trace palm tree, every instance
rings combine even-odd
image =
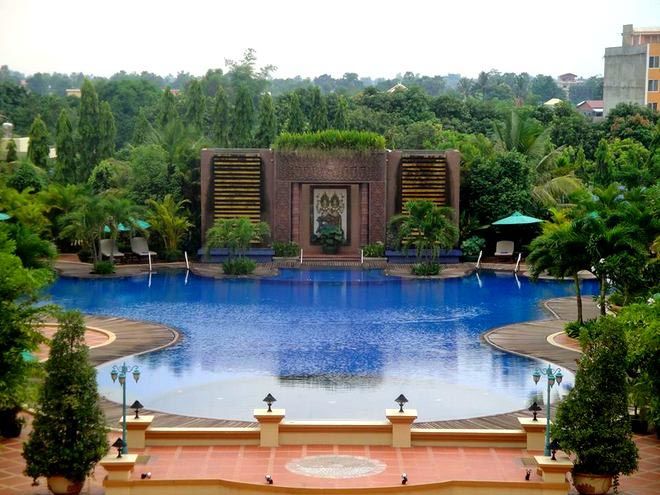
[[[113,241],[113,245],[115,245],[119,234],[119,223],[127,225],[132,224],[139,213],[139,208],[131,200],[113,195],[107,196],[102,200],[102,206],[106,219],[105,224],[110,228],[111,238]],[[111,252],[110,261],[114,263],[114,248]]]
[[[587,239],[566,216],[562,211],[552,209],[553,217],[551,222],[545,222],[543,226],[543,233],[532,241],[529,254],[526,261],[531,268],[532,279],[536,280],[542,272],[547,271],[551,276],[559,278],[571,277],[574,281],[575,285],[577,304],[577,320],[579,324],[583,323],[582,301],[580,287],[579,272],[590,268],[591,260],[587,252]]]
[[[494,133],[493,138],[497,147],[504,151],[516,151],[528,157],[536,157],[541,156],[545,148],[549,138],[549,128],[544,130],[541,124],[532,118],[522,115],[516,110],[512,110],[505,120],[494,124]]]
[[[82,196],[79,200],[76,208],[63,216],[61,220],[63,227],[60,232],[60,238],[66,239],[74,243],[82,242],[83,246],[89,249],[92,254],[94,261],[100,261],[101,257],[98,247],[98,241],[102,236],[107,217],[103,202],[96,196]]]
[[[472,81],[468,78],[463,77],[458,81],[457,88],[458,92],[462,95],[464,100],[468,97],[471,91],[472,87]]]
[[[171,194],[167,194],[161,202],[151,199],[146,202],[150,208],[147,213],[147,220],[155,231],[161,236],[165,248],[168,253],[175,253],[181,240],[187,232],[193,225],[189,220],[184,207],[190,201],[186,200],[176,202]]]
[[[420,201],[409,201],[405,204],[403,213],[392,218],[390,224],[398,228],[398,239],[406,250],[414,244],[419,259],[425,252],[429,252],[431,260],[435,260],[442,249],[452,249],[458,240],[458,229],[453,218],[453,208],[436,206],[432,201],[424,200]]]

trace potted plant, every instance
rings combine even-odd
[[[461,248],[463,255],[464,261],[477,261],[477,258],[480,251],[484,249],[486,243],[484,239],[475,235],[464,240],[461,244]]]
[[[637,469],[638,451],[634,442],[628,417],[625,362],[627,353],[626,341],[620,326],[612,316],[599,319],[588,331],[583,331],[581,337],[584,352],[579,361],[574,387],[564,401],[560,403],[552,430],[553,438],[558,441],[563,451],[574,456],[573,483],[580,494],[603,494],[607,492],[614,478],[616,484],[619,474],[629,474]]]
[[[59,315],[59,329],[52,340],[49,360],[46,364],[46,376],[36,411],[31,434],[24,446],[23,455],[26,461],[25,474],[35,479],[41,476],[47,477],[50,490],[57,494],[78,494],[82,488],[85,480],[96,464],[108,452],[107,432],[104,415],[99,403],[96,379],[96,371],[89,361],[88,349],[84,340],[85,327],[80,312],[70,311]]]
[[[321,244],[323,254],[336,254],[339,248],[344,242],[345,239],[343,230],[339,226],[333,225],[324,225],[319,229],[319,233],[316,237],[317,242]]]

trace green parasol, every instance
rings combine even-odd
[[[131,219],[134,225],[140,229],[145,230],[151,227],[151,224],[143,220],[135,220]],[[127,232],[131,230],[131,225],[127,226],[122,223],[118,223],[118,231],[123,232]],[[106,225],[103,229],[104,233],[110,233],[111,231],[110,227]]]
[[[514,213],[509,216],[496,221],[491,224],[494,225],[522,225],[529,224],[542,223],[543,220],[536,218],[524,215],[516,210]]]
[[[0,212],[0,221],[5,221],[11,218],[11,215],[5,214],[7,213]]]

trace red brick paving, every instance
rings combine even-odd
[[[338,487],[376,487],[400,484],[400,474],[406,471],[410,484],[424,483],[452,479],[523,481],[526,468],[522,460],[535,454],[519,449],[465,448],[443,447],[416,447],[407,449],[373,446],[308,445],[304,446],[285,446],[277,448],[261,448],[253,446],[219,446],[151,447],[131,452],[149,456],[147,463],[136,465],[133,477],[137,478],[145,471],[152,472],[152,479],[177,479],[218,478],[256,483],[263,483],[265,474],[270,474],[278,485],[321,488]],[[378,460],[386,464],[385,470],[379,474],[351,479],[334,479],[309,477],[289,472],[285,467],[289,461],[307,456],[329,454],[354,455]],[[22,475],[24,462],[20,453],[26,432],[18,439],[0,440],[0,495],[44,495],[48,493],[45,480],[41,479],[38,487],[31,487],[31,479]],[[641,456],[639,472],[630,477],[622,477],[620,493],[627,495],[657,495],[660,491],[660,441],[653,435],[635,437]],[[83,494],[101,495],[105,472],[100,466],[92,479],[87,482]],[[108,436],[112,442],[117,436],[116,432]],[[539,480],[534,469],[532,479]]]

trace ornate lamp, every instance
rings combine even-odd
[[[262,400],[268,405],[268,409],[267,412],[272,412],[271,406],[277,400],[271,395],[273,394],[268,393],[266,397]]]
[[[553,439],[549,446],[551,450],[552,456],[551,455],[551,460],[556,461],[556,452],[561,448],[558,441],[555,439]]]
[[[536,401],[534,401],[530,406],[528,409],[529,411],[533,413],[533,421],[538,421],[537,416],[538,411],[542,410],[542,408],[538,405]]]
[[[125,445],[125,444],[121,437],[118,437],[116,441],[112,444],[112,447],[117,449],[118,453],[117,458],[121,458],[122,456],[122,451]]]
[[[137,399],[130,407],[130,408],[135,410],[135,418],[133,419],[139,419],[139,410],[143,409],[144,407]]]
[[[408,401],[408,399],[402,394],[400,394],[395,400],[396,403],[400,405],[399,413],[403,413],[404,412],[403,407]]]

